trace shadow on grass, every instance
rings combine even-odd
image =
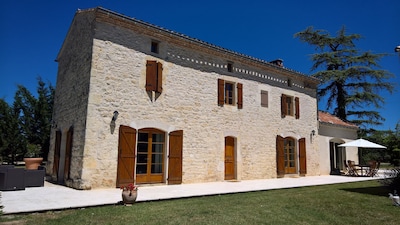
[[[391,192],[390,188],[389,188],[385,186],[376,186],[378,187],[373,187],[355,188],[346,188],[340,189],[340,190],[352,192],[364,194],[366,194],[378,196],[382,196],[387,197],[389,192],[390,194]]]

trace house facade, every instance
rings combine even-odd
[[[192,183],[232,180],[265,179],[291,176],[320,175],[320,154],[317,142],[312,132],[318,129],[316,90],[319,80],[283,67],[281,60],[268,62],[238,53],[101,8],[77,11],[57,58],[58,68],[50,147],[47,169],[53,180],[77,189],[87,189],[105,187],[116,187],[133,182],[137,184],[169,184]]]
[[[354,161],[358,164],[358,147],[339,147],[338,145],[357,139],[358,126],[354,124],[344,121],[337,117],[327,112],[319,111],[318,114],[319,126],[318,133],[318,144],[321,150],[320,155],[320,160],[321,164],[320,167],[321,175],[340,174],[340,171],[345,171],[345,161],[350,160]]]

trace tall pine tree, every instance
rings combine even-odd
[[[378,61],[387,54],[374,54],[370,52],[362,52],[357,49],[354,42],[362,37],[358,34],[353,34],[347,35],[343,26],[338,32],[336,37],[332,37],[329,33],[323,30],[316,30],[312,27],[308,27],[306,30],[296,33],[294,36],[304,42],[315,47],[317,53],[312,54],[311,58],[314,63],[311,70],[316,71],[312,76],[321,79],[321,84],[318,90],[318,95],[319,99],[327,96],[327,110],[333,109],[333,114],[344,120],[360,125],[380,125],[384,119],[376,109],[381,108],[384,103],[384,98],[378,94],[381,91],[387,91],[391,93],[394,89],[394,85],[386,80],[394,76],[387,71],[379,69]]]

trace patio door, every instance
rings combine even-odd
[[[164,176],[164,162],[165,140],[165,132],[155,129],[142,129],[138,131],[137,157],[136,170],[136,180],[138,184],[143,183],[159,183],[163,182]]]
[[[285,174],[292,174],[296,173],[296,162],[297,156],[296,151],[295,140],[292,138],[285,138],[284,141],[284,148],[285,166]]]

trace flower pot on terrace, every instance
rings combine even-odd
[[[124,204],[131,204],[135,203],[137,196],[137,190],[123,190],[122,193],[122,199]]]
[[[43,160],[43,158],[24,158],[25,166],[27,170],[37,170],[38,168],[41,164]]]

